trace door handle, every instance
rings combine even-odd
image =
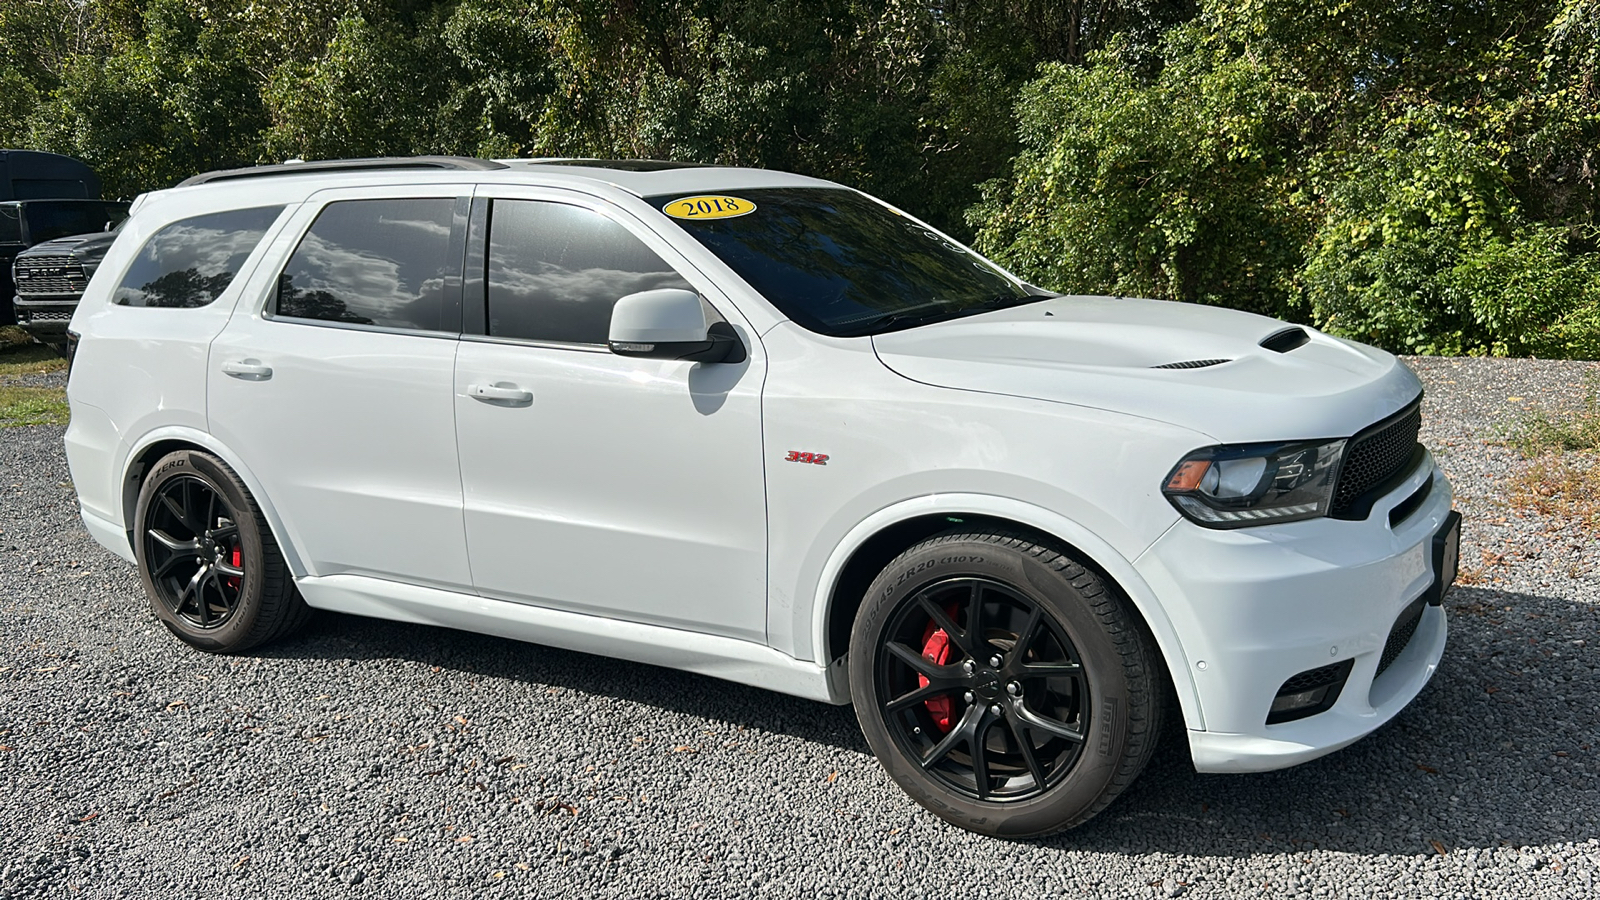
[[[221,371],[228,375],[247,380],[268,380],[272,374],[272,368],[254,357],[241,360],[235,360],[222,363]]]
[[[468,385],[468,394],[475,399],[485,402],[494,403],[531,404],[533,397],[532,392],[523,389],[513,384],[504,383],[494,384],[475,384]]]

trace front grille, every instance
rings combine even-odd
[[[18,310],[18,316],[26,316],[29,321],[70,321],[73,315],[73,311],[28,311]]]
[[[21,256],[15,261],[14,271],[17,293],[22,296],[42,295],[82,294],[88,283],[80,263],[68,255],[54,256]]]
[[[1385,644],[1375,676],[1380,675],[1398,658],[1408,645],[1417,630],[1424,607],[1423,601],[1420,597],[1404,610],[1391,631]]]
[[[1361,432],[1350,441],[1340,473],[1329,515],[1337,518],[1364,518],[1370,511],[1371,502],[1361,502],[1369,492],[1407,471],[1419,447],[1418,440],[1421,424],[1420,401],[1411,407]]]

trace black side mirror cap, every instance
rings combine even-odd
[[[726,322],[715,322],[708,327],[706,341],[641,343],[609,342],[609,348],[617,355],[636,358],[675,359],[708,364],[744,362],[747,357],[746,349],[730,324]]]

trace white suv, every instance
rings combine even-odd
[[[291,632],[315,608],[459,628],[675,667],[855,708],[871,747],[898,784],[941,817],[976,832],[1025,837],[1079,824],[1103,808],[1147,763],[1166,715],[1181,715],[1196,768],[1208,772],[1259,772],[1316,758],[1373,732],[1420,692],[1441,660],[1459,527],[1448,484],[1418,440],[1421,386],[1392,355],[1255,315],[1194,305],[1103,297],[1061,297],[1029,286],[908,214],[834,183],[777,172],[642,161],[412,159],[310,163],[212,173],[141,198],[77,308],[67,448],[86,526],[100,542],[139,566],[155,615],[178,637],[206,651],[237,652]]]

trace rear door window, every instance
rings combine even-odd
[[[274,315],[321,321],[427,331],[445,330],[446,281],[460,271],[460,256],[451,254],[454,198],[417,198],[411,199],[354,200],[331,202],[322,210],[288,262],[280,279]]]
[[[492,206],[487,271],[488,332],[492,336],[561,343],[606,344],[612,307],[622,295],[659,288],[693,289],[677,272],[624,226],[595,211],[563,203],[496,199]]]
[[[179,220],[160,229],[144,244],[113,294],[114,304],[136,307],[182,308],[204,307],[217,299],[228,286],[284,207],[272,206],[229,211]]]

